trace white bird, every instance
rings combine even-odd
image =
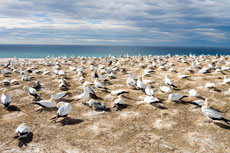
[[[67,92],[58,92],[60,93],[53,92],[51,95],[51,99],[58,100],[59,100],[63,98],[69,94],[71,93]]]
[[[170,86],[174,88],[177,88],[174,84],[172,80],[167,76],[169,75],[166,75],[165,78],[165,84]]]
[[[11,96],[9,95],[7,90],[4,90],[1,97],[1,100],[2,104],[6,107],[4,108],[8,108],[11,102]]]
[[[99,80],[103,82],[108,81],[99,70],[98,74],[98,78],[101,79]]]
[[[136,89],[136,82],[133,78],[129,77],[126,81],[126,83],[129,88]]]
[[[12,73],[11,72],[5,69],[1,70],[1,72],[4,76],[8,76]]]
[[[17,136],[17,137],[22,138],[23,138],[27,137],[30,133],[30,129],[31,128],[27,127],[24,123],[20,125],[16,128],[15,132]]]
[[[26,86],[24,86],[23,89],[27,90],[27,91],[30,95],[35,97],[36,99],[40,99],[40,98],[37,93],[37,92],[34,88]]]
[[[9,81],[5,79],[5,80],[2,81],[5,86],[9,86],[10,85],[10,81]]]
[[[178,78],[183,79],[184,78],[188,78],[189,76],[190,75],[186,75],[182,74],[184,75],[178,75]]]
[[[83,86],[83,90],[84,90],[82,94],[78,95],[77,95],[76,99],[78,100],[82,100],[80,101],[85,102],[89,100],[90,98],[90,92],[92,92],[89,87],[89,84],[85,84],[87,85]]]
[[[70,113],[72,108],[71,104],[63,102],[59,102],[57,105],[57,107],[59,107],[57,114],[55,117],[51,118],[52,122],[56,123],[56,120],[61,117],[67,118],[69,114]]]
[[[128,91],[121,89],[117,89],[119,90],[112,90],[111,93],[113,95],[120,95],[126,93],[130,93]]]
[[[145,93],[149,96],[153,96],[154,95],[154,91],[151,84],[147,83],[145,89]]]
[[[161,91],[167,93],[171,93],[172,91],[173,90],[169,87],[165,86],[161,86],[159,87]]]
[[[102,110],[106,110],[106,107],[103,103],[97,102],[93,99],[90,99],[88,102],[89,107],[90,107],[97,111]]]
[[[153,96],[147,96],[144,98],[144,102],[149,103],[147,104],[157,103],[161,101],[157,98]]]
[[[94,65],[90,65],[90,71],[94,71]]]
[[[11,80],[10,83],[14,85],[18,85],[19,84],[17,80],[15,79]]]
[[[56,107],[56,103],[57,102],[53,101],[52,97],[50,100],[41,100],[37,102],[31,103],[33,104],[41,106],[43,108],[55,108]],[[38,110],[42,111],[42,109],[38,109],[37,112]]]
[[[145,85],[142,80],[142,78],[143,77],[139,76],[137,82],[137,87],[142,90],[145,90]]]
[[[168,99],[172,101],[179,101],[184,98],[188,96],[185,96],[185,95],[178,93],[173,93],[169,95]]]
[[[115,79],[116,77],[116,75],[112,72],[108,75],[110,79]]]
[[[229,84],[230,82],[230,77],[228,76],[224,76],[224,83]]]
[[[123,100],[121,97],[123,95],[119,95],[117,99],[114,101],[113,106],[114,107],[120,108],[126,106],[127,105]]]
[[[192,101],[191,104],[198,105],[199,106],[203,106],[205,102],[204,100],[194,100],[196,101]]]
[[[106,91],[107,87],[104,87],[106,86],[97,79],[99,78],[96,78],[94,82],[94,85],[98,88],[105,89]]]
[[[205,86],[207,88],[215,88],[216,87],[214,83],[207,82]]]
[[[209,107],[209,103],[207,97],[205,100],[205,103],[201,108],[202,113],[209,118],[213,120],[221,120],[229,124],[230,122],[230,120],[227,119],[222,116],[218,111],[214,109]]]
[[[192,90],[189,90],[189,96],[193,97],[197,97],[200,96],[198,92],[194,89],[190,89]]]

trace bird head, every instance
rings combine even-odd
[[[121,99],[121,98],[124,96],[120,95],[117,97]]]
[[[138,76],[138,80],[142,80],[142,76]]]
[[[5,95],[9,92],[7,90],[3,90],[3,94]]]
[[[211,106],[210,105],[209,99],[207,97],[205,100],[205,104],[203,104],[207,107]]]
[[[23,89],[26,90],[27,90],[27,86],[24,86]]]
[[[64,102],[60,102],[58,103],[57,104],[58,109],[59,108],[66,103]]]

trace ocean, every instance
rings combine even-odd
[[[205,54],[214,55],[218,54],[223,55],[230,55],[230,47],[178,47],[172,46],[174,47],[152,46],[118,46],[96,45],[0,45],[0,58],[12,58],[15,56],[19,58],[44,58],[49,55],[50,56],[58,57],[63,55],[68,57],[75,56],[75,57],[80,56],[84,56],[88,57],[90,56],[101,57],[105,57],[111,55],[119,57],[121,55],[126,55],[127,53],[131,56],[138,55],[165,55],[170,53],[172,55],[178,54],[179,55],[188,55],[191,53],[197,55]]]

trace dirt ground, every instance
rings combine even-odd
[[[49,75],[30,73],[28,74],[36,78],[31,81],[21,81],[21,74],[12,72],[9,77],[5,77],[0,73],[0,90],[8,89],[12,99],[11,105],[21,110],[6,110],[2,104],[0,107],[0,152],[8,153],[9,152],[69,152],[125,152],[129,153],[138,152],[160,152],[199,152],[203,153],[212,152],[230,152],[230,126],[221,122],[210,122],[202,113],[200,108],[190,104],[189,101],[199,99],[192,97],[185,98],[182,103],[176,103],[168,100],[168,94],[160,91],[159,86],[164,85],[164,77],[167,73],[178,89],[172,91],[188,95],[189,89],[195,89],[199,92],[201,96],[209,98],[213,107],[221,111],[223,116],[230,120],[229,85],[223,83],[224,75],[229,75],[229,71],[217,72],[213,69],[210,73],[204,74],[198,73],[199,69],[193,68],[191,65],[192,58],[180,56],[189,62],[188,63],[178,62],[178,56],[168,58],[166,65],[166,70],[159,69],[160,63],[156,60],[157,66],[147,79],[153,81],[154,92],[156,97],[162,100],[165,110],[152,105],[143,103],[145,95],[142,91],[130,89],[126,86],[126,81],[129,75],[116,71],[117,79],[108,79],[110,83],[105,84],[109,91],[116,89],[124,89],[130,92],[122,98],[130,106],[120,111],[116,111],[112,106],[114,101],[117,97],[103,91],[94,87],[96,94],[104,100],[99,100],[112,110],[108,112],[98,112],[91,109],[75,99],[75,97],[83,92],[82,85],[76,71],[70,71],[69,65],[77,68],[85,66],[85,80],[93,82],[92,73],[89,69],[90,66],[89,61],[94,61],[96,67],[103,65],[109,65],[105,58],[96,58],[82,59],[78,58],[70,59],[58,59],[62,69],[67,73],[67,82],[70,86],[68,91],[71,92],[71,96],[67,96],[63,101],[71,103],[72,109],[68,119],[64,120],[59,120],[58,123],[51,123],[50,119],[57,114],[57,110],[45,110],[40,113],[35,111],[40,107],[32,104],[33,100],[23,88],[24,85],[32,86],[38,80],[44,88],[38,93],[42,99],[50,99],[50,96],[53,91],[62,92],[58,87],[58,80],[60,77],[54,74],[53,70],[54,66],[49,67],[41,64],[46,60],[23,60],[17,61],[21,65],[16,67],[18,70],[23,69],[25,70],[30,67],[37,66],[34,70],[51,71]],[[139,66],[140,62],[148,66],[154,61],[152,57],[134,57],[130,58],[118,58],[121,64],[119,68],[126,68],[127,72],[138,76],[143,74],[145,68]],[[26,123],[30,128],[32,132],[30,140],[21,147],[18,146],[19,140],[12,141],[15,134],[15,129],[22,123]],[[224,58],[208,57],[199,57],[202,67],[207,67],[211,60],[216,60],[218,66],[230,66],[228,57]],[[1,82],[5,79],[9,80],[18,79],[19,85],[6,86]],[[217,90],[204,88],[207,82],[214,82]],[[177,77],[182,74],[188,74],[190,77],[184,80]],[[193,73],[183,70],[189,67],[193,69]],[[173,67],[177,72],[169,72],[169,67]],[[167,66],[170,63],[174,63],[175,66]],[[0,69],[8,69],[1,65]],[[114,62],[110,67],[116,67]],[[54,62],[54,58],[48,60]],[[103,75],[108,78],[107,74]],[[67,64],[68,60],[70,65]]]

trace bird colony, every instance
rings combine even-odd
[[[191,54],[187,56],[176,55],[154,56],[131,56],[127,55],[119,57],[110,56],[106,57],[68,57],[63,56],[55,58],[47,56],[43,59],[0,59],[0,94],[1,98],[0,117],[1,134],[0,141],[0,152],[15,152],[25,151],[34,152],[195,152],[230,152],[230,145],[229,141],[230,133],[230,106],[229,102],[230,90],[230,56],[217,56],[205,55],[196,56]]]

